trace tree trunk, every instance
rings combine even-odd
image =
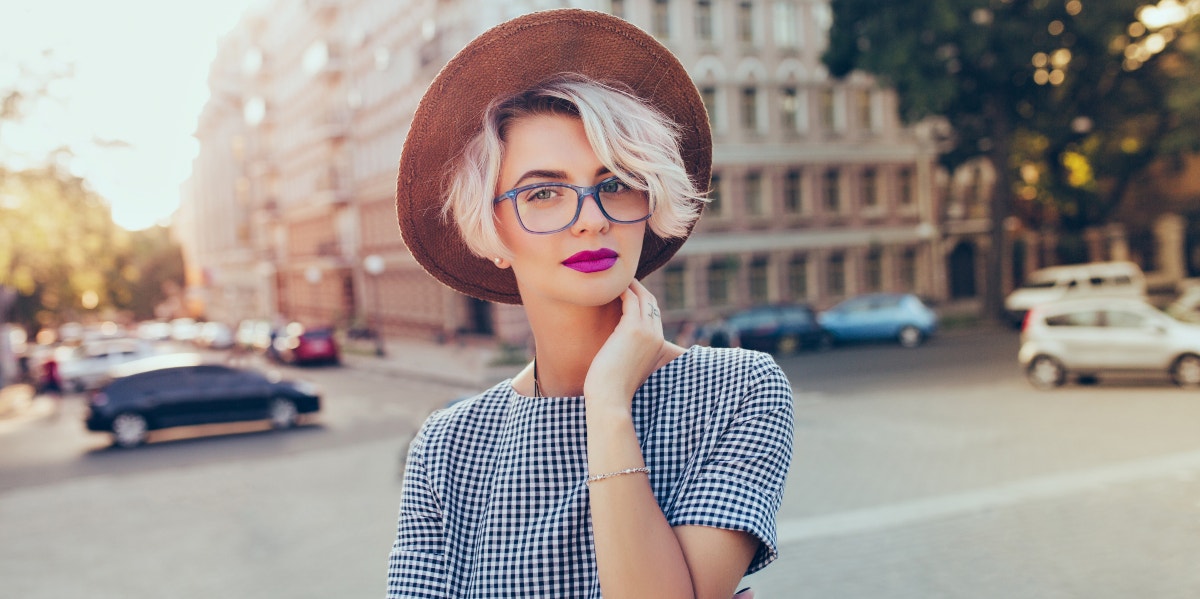
[[[990,233],[991,245],[987,261],[983,316],[1003,322],[1005,318],[1003,300],[1005,292],[1004,283],[1004,267],[1009,261],[1010,250],[1007,229],[1007,222],[1011,214],[1013,178],[1013,170],[1009,162],[1011,157],[1012,127],[1006,108],[999,104],[1005,100],[994,98],[989,101],[985,112],[990,115],[992,126],[991,147],[988,154],[996,173],[990,203],[991,228]]]

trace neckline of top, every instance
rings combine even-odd
[[[538,397],[522,394],[515,389],[512,378],[507,378],[504,383],[509,393],[510,397],[518,399],[535,400],[556,400],[579,399],[583,398],[583,395],[575,396],[546,396]],[[651,381],[667,370],[682,362],[684,358],[689,356],[700,346],[696,345],[692,345],[684,350],[684,352],[672,359],[662,366],[651,373],[647,379],[643,386]]]

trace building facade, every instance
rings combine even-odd
[[[201,148],[180,212],[192,285],[211,319],[275,318],[340,326],[381,328],[387,334],[440,338],[477,334],[521,344],[528,332],[520,309],[472,300],[441,286],[415,263],[399,236],[394,210],[396,164],[415,106],[439,68],[460,48],[485,29],[521,13],[564,5],[610,12],[651,32],[676,54],[691,73],[710,112],[714,140],[713,199],[691,239],[668,265],[645,281],[659,298],[668,330],[764,302],[806,302],[822,309],[848,296],[871,291],[911,291],[936,301],[947,297],[946,260],[935,148],[930,136],[899,122],[895,93],[862,76],[833,81],[820,63],[832,14],[826,0],[626,0],[487,2],[480,0],[275,0],[252,12],[223,41],[209,80],[213,95],[196,129]]]

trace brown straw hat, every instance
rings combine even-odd
[[[516,304],[522,303],[512,269],[502,269],[470,252],[453,220],[442,217],[447,169],[456,163],[465,144],[481,131],[484,112],[492,100],[517,94],[561,73],[579,73],[596,80],[625,87],[676,122],[681,132],[681,153],[689,176],[699,190],[708,190],[711,164],[711,136],[706,110],[690,75],[669,50],[645,32],[623,20],[604,13],[575,9],[558,9],[527,14],[494,27],[474,39],[443,67],[423,96],[413,118],[400,159],[397,189],[397,214],[404,241],[417,261],[435,278],[465,295],[496,302]],[[684,242],[685,238],[663,240],[648,229],[636,277],[640,279],[665,264]]]

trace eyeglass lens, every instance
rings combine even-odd
[[[549,232],[563,229],[571,224],[580,205],[580,194],[571,186],[549,183],[521,191],[515,197],[518,215],[525,228],[534,232]],[[649,213],[648,199],[644,193],[631,189],[619,181],[606,181],[599,184],[597,193],[603,212],[612,220],[618,222],[636,222],[645,218]]]

